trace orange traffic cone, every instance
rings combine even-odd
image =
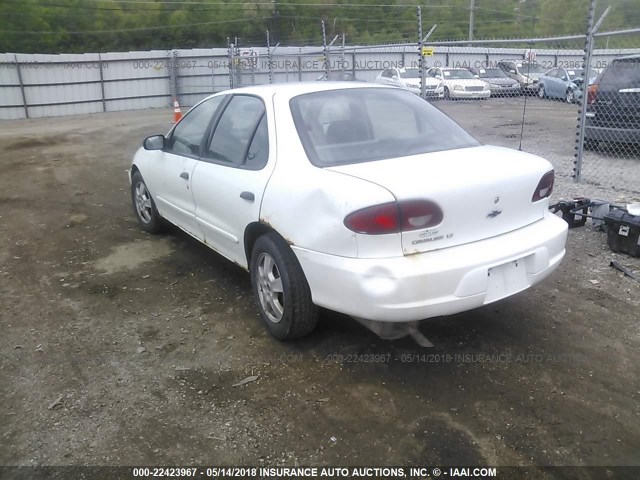
[[[181,120],[183,115],[182,115],[180,107],[177,99],[174,98],[174,103],[173,101],[174,107],[174,116],[173,123],[177,123]]]

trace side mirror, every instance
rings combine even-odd
[[[474,73],[474,78],[479,78],[479,75],[475,74]]]
[[[144,150],[162,150],[165,145],[165,139],[164,135],[154,135],[146,138],[143,143]]]

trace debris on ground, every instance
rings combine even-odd
[[[259,377],[260,376],[253,375],[251,376],[249,376],[242,380],[232,385],[234,387],[242,386],[243,385],[256,381]]]
[[[614,260],[610,262],[610,266],[617,269],[625,275],[639,282],[640,282],[640,277],[624,266],[619,263],[619,262]]]
[[[53,410],[56,406],[61,405],[63,397],[63,395],[59,395],[53,402],[51,402],[47,408],[49,409],[47,410]]]

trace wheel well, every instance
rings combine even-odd
[[[247,265],[249,270],[251,267],[251,253],[254,245],[257,239],[264,234],[272,232],[277,233],[273,228],[266,224],[261,222],[252,222],[246,227],[244,237],[244,241],[245,253],[247,260]]]
[[[133,176],[134,174],[139,172],[139,168],[134,164],[134,166],[133,164],[130,171],[130,175]]]

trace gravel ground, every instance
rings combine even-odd
[[[604,234],[586,227],[570,230],[566,260],[547,282],[514,297],[470,312],[424,321],[420,329],[436,346],[425,350],[410,340],[383,341],[346,316],[324,311],[317,332],[303,340],[284,344],[268,336],[253,307],[248,274],[177,230],[158,237],[142,233],[132,216],[126,172],[132,154],[145,136],[168,130],[170,110],[115,113],[0,123],[0,284],[2,304],[0,311],[0,465],[274,464],[364,465],[369,464],[640,465],[640,285],[608,266],[613,258],[640,274],[640,260],[609,252]],[[491,143],[512,144],[513,127],[499,127],[518,114],[508,100],[439,103],[481,139]],[[556,197],[583,194],[603,198],[632,200],[634,192],[576,185],[559,174]],[[547,149],[552,160],[563,148],[544,104],[538,110],[536,151]],[[573,115],[568,105],[556,104],[562,115]]]

